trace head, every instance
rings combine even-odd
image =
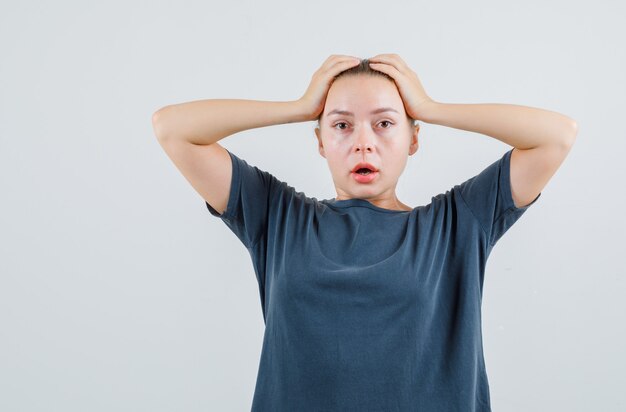
[[[386,200],[395,199],[395,189],[399,178],[405,168],[408,158],[418,150],[418,139],[419,125],[406,114],[403,102],[394,80],[386,74],[369,68],[369,60],[363,59],[361,64],[345,71],[336,76],[328,91],[324,109],[317,120],[318,124],[315,130],[318,141],[319,154],[327,160],[337,193],[337,200],[360,198],[371,200]],[[360,162],[370,163],[379,170],[371,182],[361,183],[357,181],[352,170]],[[379,108],[390,108],[394,110],[377,113],[371,113]],[[332,113],[337,110],[351,113]]]

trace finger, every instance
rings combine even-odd
[[[338,54],[333,54],[325,61],[331,66],[339,62],[346,61],[346,60],[355,61],[360,61],[362,60],[357,57]]]
[[[334,63],[333,63],[331,67],[329,67],[329,71],[343,71],[350,67],[356,66],[356,65],[360,64],[361,60],[361,59],[354,57],[348,56],[344,56],[346,57],[343,57],[339,60]]]
[[[333,73],[338,70],[340,72],[361,63],[361,59],[351,56],[347,56],[331,55],[318,70],[319,73]]]
[[[393,67],[397,69],[398,70],[400,70],[400,65],[389,57],[385,55],[375,57],[369,59],[370,62],[376,64],[385,64]]]
[[[397,79],[403,74],[392,65],[384,63],[369,63],[369,64],[372,69],[380,71],[389,75],[395,79]]]
[[[408,65],[396,54],[380,54],[369,59],[369,61],[380,63],[385,63],[394,66],[398,71],[403,72],[408,72]]]
[[[388,59],[402,61],[402,60],[398,54],[392,53],[386,53],[384,54],[379,54],[375,56],[370,58],[371,59],[385,58]]]

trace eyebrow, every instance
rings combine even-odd
[[[331,111],[326,115],[329,116],[334,114],[341,115],[354,116],[354,113],[348,111],[336,109],[335,109]],[[399,113],[398,111],[392,108],[388,107],[381,107],[383,108],[379,108],[372,111],[371,114],[376,114],[384,112],[393,111],[391,112]]]

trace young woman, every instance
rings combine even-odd
[[[158,140],[170,158],[204,200],[209,212],[223,220],[249,251],[257,278],[266,329],[252,407],[252,411],[490,411],[490,394],[482,348],[481,303],[486,260],[498,240],[541,195],[541,191],[569,153],[578,129],[573,119],[551,111],[506,104],[449,104],[436,102],[426,94],[417,76],[397,54],[383,54],[364,60],[342,55],[331,55],[315,73],[305,94],[297,101],[205,100],[167,106],[154,113],[153,122]],[[514,146],[477,175],[432,198],[428,205],[411,207],[399,200],[394,189],[410,155],[417,151],[419,126],[415,120],[481,133]],[[337,193],[334,199],[316,200],[218,145],[220,139],[246,129],[313,120],[320,122],[315,131],[320,154],[327,159]]]

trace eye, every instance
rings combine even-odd
[[[344,122],[340,122],[336,123],[334,126],[333,124],[333,128],[337,128],[335,127],[341,124],[347,125],[346,124],[348,123]],[[341,128],[340,128],[339,130],[346,130]]]
[[[393,123],[393,122],[386,120],[379,122],[379,124],[387,123],[390,125],[382,128],[386,129],[390,128]],[[347,123],[345,122],[338,122],[333,125],[333,128],[337,128],[338,125],[347,125]],[[345,128],[339,128],[339,130],[345,130]]]

